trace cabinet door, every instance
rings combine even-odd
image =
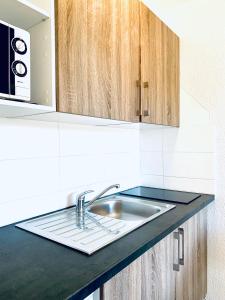
[[[174,256],[173,253],[174,249],[174,245],[173,234],[170,234],[158,243],[151,249],[144,254],[141,258],[142,266],[142,273],[141,280],[142,284],[141,295],[141,300],[175,300],[175,273],[173,270],[173,260]]]
[[[179,38],[155,15],[143,4],[141,4],[140,12],[141,42],[141,79],[142,83],[141,90],[142,122],[175,126],[179,126]]]
[[[141,279],[142,273],[141,266],[142,268],[141,258],[142,257],[140,257],[106,283],[101,288],[100,295],[100,299],[103,300],[139,300],[143,299],[141,296],[142,288],[142,284]]]
[[[57,111],[82,115],[137,122],[139,121],[138,111],[140,106],[140,93],[136,83],[140,78],[140,58],[139,35],[139,0],[56,0],[57,16],[57,59],[58,65],[57,70],[58,84]]]
[[[201,300],[205,299],[207,290],[207,214],[206,210],[203,210],[191,218],[181,226],[184,230],[184,265],[180,267],[180,271],[176,273],[176,299],[183,300]]]
[[[126,268],[106,283],[101,289],[101,300],[175,300],[175,273],[173,270],[173,234],[170,234]]]

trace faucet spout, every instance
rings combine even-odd
[[[112,185],[108,187],[101,192],[90,201],[86,204],[85,203],[85,207],[89,207],[91,205],[97,200],[102,197],[105,193],[114,188],[118,188],[116,189],[120,188],[120,184],[116,184]]]

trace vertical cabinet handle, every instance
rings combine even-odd
[[[138,108],[136,112],[136,116],[141,116],[140,105],[141,107],[140,101],[140,97],[141,89],[140,91],[141,87],[141,80],[136,80],[137,94],[137,98]]]
[[[144,110],[143,115],[146,116],[144,117],[149,116],[149,114],[148,110]]]
[[[149,83],[148,82],[144,82],[143,84],[144,88],[148,88],[149,87]]]
[[[180,265],[184,265],[184,230],[183,228],[179,228],[178,231],[179,237],[182,237],[180,238],[179,239],[180,244],[181,242],[181,246],[179,247],[181,250],[181,256],[179,252],[179,263]]]
[[[174,232],[173,234],[174,240],[173,257],[173,270],[176,271],[180,271],[180,265],[184,265],[184,229],[182,228],[178,228],[178,231]]]
[[[144,90],[148,89],[149,87],[149,82],[147,81],[145,82],[143,82],[143,86]],[[149,111],[148,110],[144,110],[143,112],[143,116],[146,117],[150,116]],[[145,95],[145,90],[144,92],[144,99],[146,100],[147,104],[148,105],[149,105],[148,102],[148,91],[146,91],[147,94]]]
[[[179,232],[174,232],[173,234],[174,242],[175,240],[174,246],[176,247],[173,247],[173,270],[179,272],[180,268],[179,258],[180,248],[180,237]]]
[[[141,87],[141,80],[136,80],[136,85],[137,87]]]

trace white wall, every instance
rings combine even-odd
[[[139,184],[139,133],[138,129],[85,126],[67,124],[47,123],[36,121],[0,119],[0,138],[1,142],[0,153],[0,226],[71,205],[73,201],[69,195],[73,192],[77,193],[89,189],[93,189],[97,192],[109,185],[115,183],[121,183],[121,189],[125,189]]]

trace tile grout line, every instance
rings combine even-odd
[[[215,178],[208,178],[192,177],[185,177],[181,176],[183,177],[179,176],[180,177],[176,176],[166,176],[157,174],[149,173],[145,173],[142,175],[147,176],[154,176],[158,177],[171,178],[183,179],[198,180],[211,181],[215,181]]]
[[[164,152],[166,154],[175,154],[173,153],[178,154],[213,154],[216,152],[212,151],[208,151],[204,152],[200,151],[166,151],[162,150],[164,151],[160,150],[162,151],[156,150],[141,150],[141,152],[148,153],[153,153]]]

